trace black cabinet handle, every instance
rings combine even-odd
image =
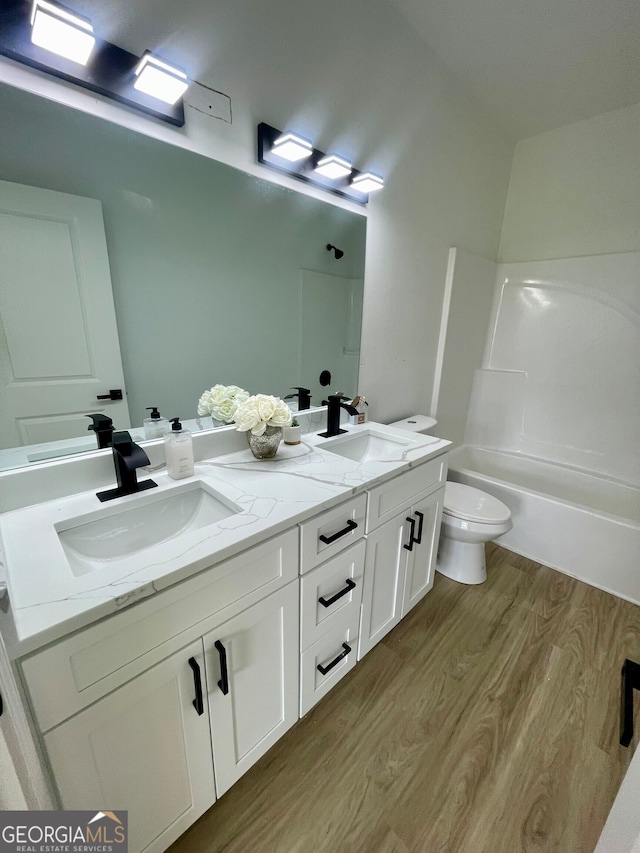
[[[341,590],[330,598],[328,600],[322,596],[318,599],[319,603],[323,605],[326,609],[334,603],[352,590],[356,588],[356,583],[349,578],[346,580],[346,584],[345,588]]]
[[[190,657],[188,662],[193,671],[195,692],[196,696],[192,703],[198,714],[200,717],[204,712],[203,697],[201,675],[200,666],[194,657]]]
[[[406,521],[410,523],[411,527],[409,539],[409,543],[402,546],[407,550],[412,552],[413,546],[415,539],[414,540],[415,526],[415,519],[411,517],[406,517]]]
[[[96,399],[101,400],[107,400],[107,399],[115,401],[122,400],[123,398],[123,393],[121,389],[111,389],[108,394],[101,395],[97,395]]]
[[[320,664],[317,665],[317,668],[320,673],[324,675],[326,674],[333,668],[353,650],[346,642],[343,642],[342,645],[344,651],[339,654],[334,660],[329,663],[326,667]]]
[[[319,540],[326,544],[330,544],[338,539],[354,530],[358,527],[358,524],[351,519],[347,521],[347,526],[343,529],[332,535],[331,536],[319,535]]]
[[[221,679],[217,681],[219,689],[226,696],[229,692],[227,658],[226,650],[221,641],[217,640],[214,645],[219,654],[220,659]]]
[[[414,513],[419,519],[419,524],[417,537],[415,540],[416,544],[421,544],[423,531],[424,515],[421,511],[415,511]]]

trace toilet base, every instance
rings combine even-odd
[[[460,583],[472,585],[483,583],[487,577],[484,543],[469,543],[451,539],[445,536],[440,537],[436,566],[436,571],[445,576]]]

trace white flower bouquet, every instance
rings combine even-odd
[[[273,396],[262,394],[250,396],[238,405],[235,411],[235,419],[238,431],[251,431],[252,435],[259,436],[263,435],[267,427],[284,427],[290,425],[293,417],[291,409],[282,399]]]
[[[250,398],[249,392],[237,386],[216,384],[210,389],[204,391],[198,402],[197,416],[211,415],[213,419],[226,423],[234,422],[237,407]]]

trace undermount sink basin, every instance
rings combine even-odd
[[[429,441],[429,437],[421,435],[417,436],[410,433],[405,436],[398,436],[393,432],[384,430],[379,427],[368,427],[366,429],[329,439],[322,443],[321,448],[346,458],[359,462],[379,461],[383,460],[394,461],[402,459],[406,450],[418,444],[422,444]]]
[[[119,507],[114,506],[56,524],[55,528],[74,575],[78,576],[106,567],[113,561],[118,560],[173,539],[181,535],[204,528],[240,512],[240,508],[200,482],[196,481],[174,487],[169,491],[144,495]]]

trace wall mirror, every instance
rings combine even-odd
[[[241,385],[252,393],[287,394],[296,384],[311,388],[314,406],[329,392],[357,393],[366,229],[365,216],[269,183],[220,163],[0,83],[0,181],[100,201],[131,428],[142,425],[146,407],[157,406],[165,417],[195,418],[197,402],[202,391],[216,383]],[[12,384],[28,389],[35,373],[18,374],[12,361],[12,342],[23,340],[38,305],[45,349],[57,354],[75,333],[74,324],[82,321],[51,296],[49,306],[42,300],[49,287],[21,288],[17,310],[15,278],[0,264],[0,389],[0,408]],[[70,453],[63,441],[82,436],[90,450],[96,446],[83,415],[101,411],[109,415],[111,401],[98,402],[94,389],[76,408],[74,418],[58,418],[38,411],[35,403],[10,426],[0,421],[0,469]],[[21,254],[42,266],[56,261],[47,257],[47,243],[27,237]],[[0,188],[0,251],[16,244]],[[10,451],[18,445],[34,445],[34,440],[55,439],[33,458]],[[324,369],[332,373],[331,385],[321,389],[318,377]],[[45,373],[41,379],[50,390],[56,388],[56,376]],[[339,260],[326,244],[339,247],[343,254]],[[24,285],[31,281],[22,269]],[[76,314],[83,313],[81,297]]]

